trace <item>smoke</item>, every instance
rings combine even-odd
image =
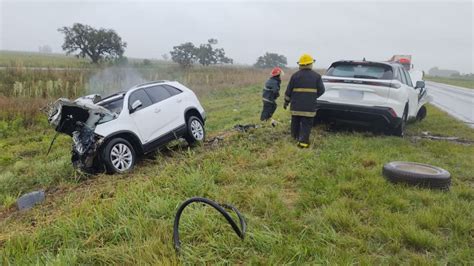
[[[148,81],[139,73],[136,69],[128,67],[110,67],[108,68],[102,69],[91,77],[85,87],[88,94],[99,94],[103,97],[117,92],[126,90],[138,84],[144,83]]]

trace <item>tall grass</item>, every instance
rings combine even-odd
[[[93,77],[102,71],[108,71],[102,68],[77,70],[73,69],[58,70],[50,69],[45,70],[31,69],[19,67],[0,70],[0,120],[13,120],[19,115],[26,126],[32,125],[41,107],[59,97],[74,98],[87,94],[100,91],[93,82],[89,82]],[[153,67],[130,68],[126,67],[120,69],[125,72],[132,70],[138,73],[143,81],[162,80],[176,80],[191,88],[200,96],[212,91],[228,88],[236,88],[249,86],[258,83],[263,83],[268,76],[267,70],[238,67],[200,67],[184,70],[174,65],[161,65]],[[108,91],[117,91],[125,89],[120,87],[122,82],[120,71],[107,81]]]

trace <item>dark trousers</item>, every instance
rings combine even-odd
[[[309,144],[309,139],[313,123],[314,117],[297,116],[293,115],[291,121],[291,133],[292,137],[300,142],[307,144]]]
[[[278,104],[265,101],[263,101],[263,111],[262,109],[260,120],[263,121],[270,119],[273,115],[277,107],[277,105]]]

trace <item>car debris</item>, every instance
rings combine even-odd
[[[60,132],[71,136],[73,141],[72,150],[72,155],[71,159],[74,167],[88,173],[94,172],[94,159],[97,151],[103,140],[103,138],[93,133],[98,124],[107,122],[117,118],[117,114],[113,113],[101,106],[94,104],[93,99],[86,97],[82,97],[73,101],[63,98],[58,99],[52,106],[48,115],[48,122],[54,127],[57,132],[56,137]],[[54,138],[50,146],[50,150],[55,138]]]
[[[232,227],[236,234],[244,241],[247,226],[244,218],[242,214],[234,206],[227,204],[220,204],[213,201],[209,199],[200,197],[194,197],[189,199],[182,203],[178,209],[175,217],[173,229],[173,241],[176,252],[179,253],[181,246],[179,235],[179,223],[183,210],[189,205],[194,202],[199,202],[204,203],[211,206],[224,216],[224,217]],[[239,220],[240,228],[236,223],[225,209],[229,209],[235,212]]]
[[[42,202],[45,200],[45,192],[41,190],[39,191],[34,191],[23,195],[19,198],[18,199],[16,203],[18,211],[19,210],[25,210],[29,209]]]
[[[258,125],[252,124],[248,124],[244,125],[238,124],[239,125],[235,125],[234,128],[236,131],[243,132],[247,132],[251,129],[255,129],[261,127]]]
[[[466,145],[470,145],[474,144],[474,141],[453,136],[447,136],[435,135],[430,132],[426,131],[422,131],[420,136],[411,136],[413,140],[417,140],[424,139],[439,141],[445,141],[460,144]]]

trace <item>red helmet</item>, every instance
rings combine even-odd
[[[273,68],[271,72],[271,76],[277,76],[283,74],[283,72],[281,68],[280,67],[276,67],[274,68]]]

